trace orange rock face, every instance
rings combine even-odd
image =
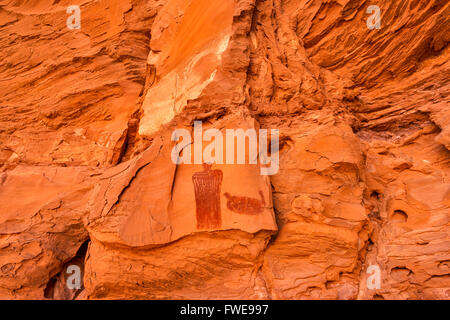
[[[197,0],[3,1],[0,5],[0,267],[0,299],[450,299],[450,53],[450,4],[446,1],[343,0],[335,1],[280,0]],[[71,4],[80,7],[79,26],[69,27],[73,12],[66,11]],[[269,152],[273,171],[267,171],[264,142],[271,147],[277,137],[279,146]],[[240,129],[247,135],[242,148],[231,132]],[[252,142],[260,148],[253,154]],[[239,164],[240,155],[249,161]]]

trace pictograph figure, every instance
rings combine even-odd
[[[264,196],[262,191],[259,191],[260,199],[251,198],[242,196],[231,196],[227,191],[224,195],[227,199],[227,208],[232,211],[240,214],[255,215],[261,213],[265,204]]]
[[[196,206],[197,229],[208,229],[221,227],[220,191],[223,178],[223,174],[221,170],[211,170],[212,165],[204,163],[203,166],[203,171],[194,173],[192,179],[194,186]]]

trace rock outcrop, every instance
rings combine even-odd
[[[450,299],[450,53],[449,1],[339,0],[138,0],[18,1],[0,1],[0,203],[0,299]],[[249,162],[238,165],[239,149],[227,135],[230,129],[256,132],[255,139],[249,138],[242,154]],[[276,170],[268,174],[261,145],[269,145],[278,137],[279,147],[269,151]],[[69,5],[78,5],[81,13],[80,29],[67,28]],[[70,265],[81,269],[82,283],[75,290],[67,287]],[[379,6],[381,13],[380,28],[369,28],[370,6]],[[369,286],[374,268],[379,271],[380,286]],[[252,140],[260,146],[258,154],[251,153]],[[210,142],[224,142],[212,152]]]

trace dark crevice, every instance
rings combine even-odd
[[[408,216],[404,211],[400,210],[395,210],[392,215],[391,218],[392,221],[401,222],[407,222]]]
[[[88,248],[90,240],[88,239],[81,245],[76,254],[73,258],[64,264],[60,272],[50,279],[44,291],[44,297],[48,299],[55,300],[73,300],[77,299],[79,295],[83,292],[84,288],[84,268],[86,255]],[[81,285],[80,289],[70,289],[67,284],[68,278],[73,274],[67,273],[69,266],[75,266],[79,267],[81,272],[80,277]]]

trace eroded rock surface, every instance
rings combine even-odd
[[[0,157],[0,298],[7,299],[450,299],[450,71],[448,43],[450,38],[450,4],[446,1],[341,0],[337,1],[277,0],[202,0],[52,1],[0,1]],[[182,155],[192,159],[192,164],[175,164],[172,157],[174,129],[183,129],[194,137],[196,122],[224,137],[228,129],[279,130],[279,167],[273,175],[261,176],[261,164],[208,163],[195,161],[195,152],[208,150],[208,143],[184,145]],[[68,266],[80,266],[84,283],[78,290],[67,289]],[[81,29],[69,30],[66,25],[68,5],[81,6]],[[382,13],[380,30],[367,27],[369,5],[378,5]],[[380,288],[367,286],[373,265],[380,269]],[[227,145],[221,151],[225,156],[236,149]]]

